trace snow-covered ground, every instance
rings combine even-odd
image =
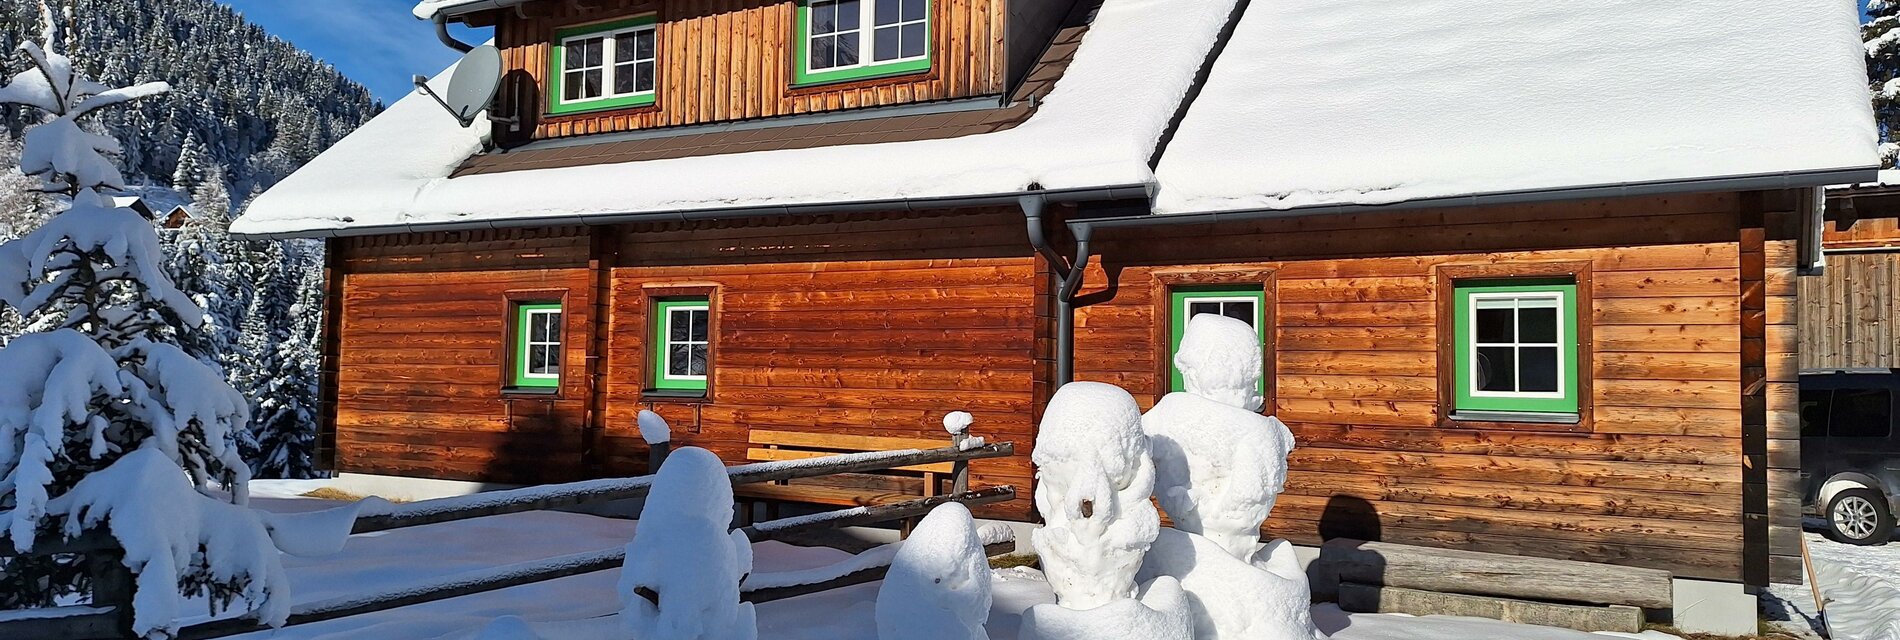
[[[1862,547],[1834,542],[1818,532],[1821,522],[1809,521],[1809,529],[1805,534],[1815,565],[1843,567],[1895,589],[1900,589],[1900,540],[1881,546]],[[1817,610],[1809,585],[1773,585],[1763,597],[1763,612],[1780,629],[1803,638],[1819,638]],[[1851,595],[1824,591],[1824,597],[1833,600]],[[1840,623],[1842,612],[1836,610],[1836,625]]]
[[[572,513],[530,512],[352,536],[341,554],[323,559],[285,557],[296,603],[302,604],[434,580],[469,571],[626,545],[637,523]],[[442,639],[473,638],[500,616],[517,616],[545,635],[551,631],[569,638],[587,638],[590,631],[617,628],[600,620],[621,610],[616,591],[617,570],[600,572],[372,614],[240,636],[249,640]],[[1314,621],[1335,640],[1602,640],[1607,637],[1672,638],[1666,635],[1610,636],[1473,619],[1346,614],[1329,605],[1315,608]],[[777,640],[877,640],[875,603],[880,583],[867,584],[758,606],[759,637]],[[1034,569],[1017,568],[995,571],[988,631],[994,640],[1015,640],[1022,613],[1032,606],[1056,601],[1047,581]],[[841,551],[765,542],[755,545],[754,572],[771,573],[823,567],[849,557]],[[306,485],[274,486],[260,481],[253,504],[272,511],[295,512],[330,507],[337,503],[283,496],[312,488]],[[493,627],[485,638],[510,638]],[[565,629],[545,623],[575,621]]]

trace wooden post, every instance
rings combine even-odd
[[[125,551],[116,544],[88,552],[85,556],[92,583],[92,607],[112,607],[117,632],[121,638],[137,638],[133,631],[135,580],[134,576],[124,563]]]
[[[961,494],[969,491],[969,459],[959,459],[953,465],[951,494]],[[966,431],[952,434],[953,445],[958,449],[962,451],[963,443],[970,437]]]
[[[655,443],[649,444],[648,474],[657,474],[660,468],[670,453],[670,441],[665,442]]]

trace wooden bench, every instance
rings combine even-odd
[[[759,484],[740,485],[734,488],[735,497],[744,500],[766,502],[769,518],[776,518],[777,504],[787,502],[839,506],[872,506],[940,495],[942,483],[956,471],[954,462],[899,467],[873,474],[848,474],[868,481],[862,486],[819,482]],[[899,450],[926,450],[950,446],[948,440],[784,431],[752,430],[749,435],[748,461],[790,461],[853,453]],[[920,478],[922,491],[914,492],[896,487],[910,478]]]

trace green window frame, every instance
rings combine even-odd
[[[794,86],[806,86],[920,73],[931,69],[934,0],[801,0],[798,5],[793,58]],[[842,52],[851,51],[848,63]]]
[[[518,388],[552,389],[559,387],[562,362],[562,345],[564,331],[562,305],[557,302],[524,302],[515,304],[512,386]]]
[[[1265,344],[1266,329],[1264,319],[1266,299],[1263,285],[1248,286],[1229,286],[1178,288],[1170,291],[1170,341],[1167,364],[1170,375],[1170,392],[1185,391],[1184,378],[1173,362],[1173,356],[1179,350],[1189,320],[1194,315],[1210,312],[1245,320],[1255,328],[1258,338]],[[1236,317],[1232,312],[1245,306],[1251,306],[1251,318]],[[1264,378],[1261,382],[1261,390],[1264,394],[1265,383]],[[1190,314],[1195,307],[1201,310]]]
[[[1578,338],[1577,286],[1574,280],[1545,280],[1454,282],[1454,407],[1457,411],[1556,414],[1579,413],[1579,364],[1581,357]]]
[[[657,20],[652,14],[628,19],[556,30],[550,58],[548,112],[555,115],[653,105],[656,100],[659,80]],[[584,95],[588,73],[597,78],[599,95]],[[580,59],[578,66],[568,64],[577,54]]]
[[[708,297],[684,297],[655,300],[653,305],[651,353],[651,384],[654,389],[680,391],[705,391],[711,371],[711,305]]]

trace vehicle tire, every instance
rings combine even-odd
[[[1896,524],[1885,498],[1879,492],[1864,488],[1842,490],[1830,500],[1825,513],[1831,539],[1847,544],[1867,546],[1886,544],[1891,538]]]

